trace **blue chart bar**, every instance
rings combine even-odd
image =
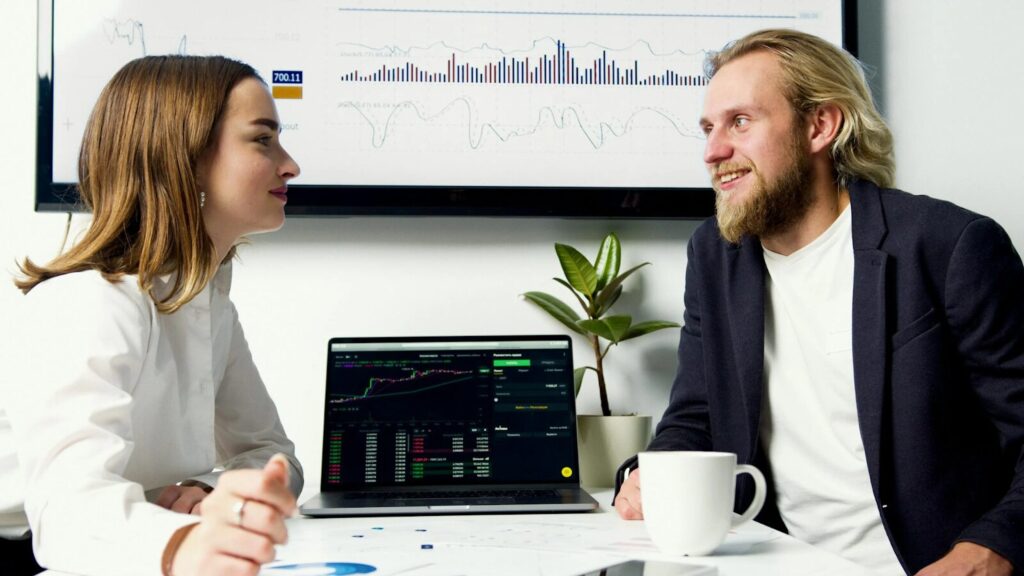
[[[620,85],[701,87],[707,85],[707,79],[701,75],[684,75],[669,69],[651,73],[642,73],[638,61],[633,61],[624,65],[615,60],[609,60],[606,52],[585,67],[577,66],[575,57],[561,41],[557,41],[555,52],[534,60],[532,67],[529,56],[522,59],[502,57],[499,61],[478,66],[458,62],[453,52],[444,71],[421,70],[416,64],[408,62],[392,67],[383,66],[371,72],[352,71],[341,76],[342,82],[442,83],[533,84],[572,85]]]

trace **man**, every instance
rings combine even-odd
[[[992,221],[946,202],[889,189],[893,175],[891,135],[874,106],[859,64],[852,56],[815,37],[794,31],[770,30],[749,35],[708,58],[709,83],[701,123],[707,139],[705,158],[716,193],[717,216],[700,227],[690,239],[678,370],[667,409],[649,450],[725,450],[760,468],[769,479],[769,498],[758,520],[885,574],[1007,574],[1024,568],[1024,269],[1005,231]],[[624,463],[614,506],[624,519],[643,518],[636,459]],[[738,484],[737,507],[744,508],[752,495],[752,484]]]

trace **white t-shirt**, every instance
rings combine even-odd
[[[301,489],[302,475],[275,408],[254,365],[233,304],[229,301],[230,265],[226,265],[200,294],[172,315],[158,314],[150,297],[139,290],[135,276],[111,284],[95,271],[66,274],[40,283],[18,303],[17,339],[12,337],[6,360],[23,380],[0,382],[0,523],[0,536],[15,537],[32,527],[37,558],[45,567],[85,574],[160,575],[160,555],[175,529],[197,521],[197,517],[174,513],[147,502],[145,493],[193,477],[215,485],[214,466],[227,469],[260,467],[277,451],[287,454],[293,466],[292,490]],[[157,281],[157,293],[169,291],[170,277]]]
[[[852,362],[852,299],[854,264],[850,210],[848,206],[830,228],[808,245],[786,257],[764,249],[766,268],[764,378],[767,392],[759,430],[772,465],[780,513],[792,536],[836,553],[883,574],[904,574],[883,528],[870,483],[858,421]]]

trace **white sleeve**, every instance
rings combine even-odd
[[[16,340],[13,373],[32,376],[8,388],[6,403],[25,484],[25,510],[33,532],[35,555],[44,567],[83,574],[159,575],[162,552],[173,531],[198,520],[193,516],[174,513],[146,502],[141,485],[124,479],[125,468],[133,449],[132,396],[147,349],[152,319],[144,301],[89,273],[65,275],[40,284],[18,304],[26,312]]]
[[[289,461],[291,471],[289,488],[297,496],[303,488],[303,471],[295,455],[294,445],[287,437],[275,406],[264,384],[254,363],[234,306],[229,303],[233,326],[226,370],[217,392],[215,419],[215,438],[220,464],[224,469],[260,468],[276,453],[282,453]],[[209,484],[210,476],[196,478]]]

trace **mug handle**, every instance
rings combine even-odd
[[[753,500],[747,509],[738,517],[734,517],[732,521],[732,527],[736,527],[746,522],[751,519],[759,513],[766,499],[766,482],[764,477],[760,470],[751,465],[741,464],[736,467],[735,474],[737,476],[743,473],[747,473],[751,475],[755,483],[755,494]]]

